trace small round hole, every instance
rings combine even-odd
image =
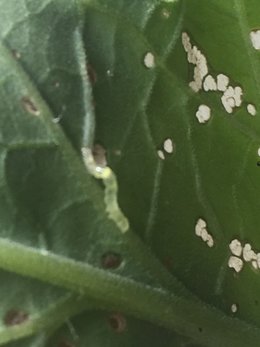
[[[117,333],[121,333],[126,330],[127,323],[125,317],[120,313],[113,313],[109,318],[109,324],[112,330],[116,332]]]
[[[257,166],[260,166],[260,161],[257,161]]]
[[[29,315],[25,312],[21,310],[12,309],[7,312],[3,320],[6,326],[10,326],[17,325],[21,324],[27,320],[28,320]]]
[[[101,261],[103,269],[114,269],[118,268],[121,264],[122,263],[122,259],[120,255],[116,253],[110,252],[103,254]]]

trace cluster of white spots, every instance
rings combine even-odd
[[[193,80],[188,84],[194,92],[198,92],[203,89],[206,92],[221,92],[221,101],[224,108],[228,114],[232,114],[234,110],[242,105],[243,91],[241,87],[237,85],[233,87],[230,83],[230,78],[222,73],[218,74],[215,79],[209,72],[207,60],[204,54],[199,50],[197,46],[193,45],[189,36],[186,32],[182,32],[182,42],[184,49],[187,54],[187,59],[190,64],[194,65]],[[256,49],[260,49],[260,30],[250,32],[251,41]],[[252,104],[247,104],[247,111],[250,115],[255,116],[256,114],[256,107]],[[204,123],[204,121],[199,120],[200,123]],[[201,114],[197,112],[196,116]]]
[[[250,115],[255,116],[257,112],[256,113],[256,109],[254,105],[252,104],[248,104],[247,106],[247,110]]]
[[[203,219],[199,218],[195,226],[195,234],[203,240],[210,248],[214,246],[214,240],[212,236],[207,230],[207,224]]]
[[[238,310],[238,305],[234,303],[234,304],[231,305],[231,311],[232,313],[236,313]]]
[[[250,32],[250,36],[251,42],[253,46],[256,50],[260,50],[260,30],[254,30]]]
[[[228,86],[228,87],[224,92],[221,98],[222,103],[227,113],[229,113],[229,114],[233,113],[234,108],[237,107],[241,106],[242,102],[242,97],[243,93],[241,87],[237,86],[236,87]]]
[[[173,139],[167,138],[166,138],[163,144],[163,150],[159,149],[157,152],[158,155],[160,159],[164,160],[165,158],[165,153],[170,154],[172,154],[174,151],[175,146],[172,140]]]
[[[144,62],[145,68],[146,66],[149,70],[150,69],[154,68],[155,64],[155,59],[154,55],[150,52],[147,52],[144,57]]]
[[[202,89],[203,79],[207,76],[208,72],[208,69],[206,57],[200,51],[197,46],[191,44],[190,39],[190,38],[186,32],[182,32],[182,43],[187,55],[188,62],[194,65],[195,65],[194,70],[193,78],[195,78],[189,84],[191,88],[192,88],[194,92],[198,92]]]
[[[249,243],[245,243],[243,247],[242,244],[238,239],[235,239],[230,242],[229,247],[231,251],[232,254],[229,259],[228,264],[229,267],[234,269],[236,272],[240,272],[242,270],[244,263],[251,263],[252,267],[256,269],[260,269],[260,253],[256,253],[252,248],[252,247]]]
[[[207,105],[201,104],[203,105],[200,105],[196,113],[196,116],[200,124],[201,123],[205,123],[210,119],[211,115],[211,110]]]

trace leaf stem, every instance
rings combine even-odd
[[[46,254],[27,246],[1,238],[0,239],[0,268],[27,276],[69,289],[77,293],[91,297],[106,305],[111,309],[117,309],[141,319],[147,320],[175,331],[180,334],[189,337],[196,342],[211,347],[234,347],[255,346],[259,344],[260,338],[260,329],[249,325],[237,319],[226,316],[216,309],[188,299],[176,296],[168,291],[146,285],[94,267],[88,264],[79,262],[51,253]]]
[[[67,319],[83,310],[91,309],[95,307],[96,308],[92,300],[88,301],[85,297],[80,299],[78,295],[70,293],[65,295],[59,300],[52,305],[48,306],[48,308],[38,314],[33,315],[27,320],[22,324],[6,327],[0,329],[0,345],[1,345],[23,338],[33,335],[39,332],[48,332],[53,331],[66,321]]]

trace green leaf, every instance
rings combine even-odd
[[[3,320],[0,330],[0,343],[12,342],[8,346],[55,346],[69,329],[81,337],[71,343],[82,346],[89,341],[98,346],[108,339],[111,345],[134,345],[143,333],[143,344],[156,346],[166,337],[165,344],[192,347],[194,343],[210,347],[257,345],[260,339],[259,324],[256,311],[248,301],[249,278],[257,278],[257,272],[248,267],[236,279],[227,267],[228,245],[236,227],[236,237],[244,236],[243,242],[249,239],[258,206],[253,189],[258,184],[256,167],[247,170],[246,161],[253,156],[249,150],[257,141],[257,131],[248,115],[245,121],[237,119],[242,108],[233,115],[224,113],[218,93],[192,92],[187,84],[193,76],[181,40],[183,29],[206,56],[213,74],[222,72],[232,76],[232,69],[223,70],[213,58],[220,54],[215,45],[210,49],[209,33],[203,29],[193,1],[100,1],[22,0],[17,6],[14,1],[0,1],[0,31],[1,35],[0,54],[0,120],[0,169],[1,185],[0,252],[1,282],[6,283],[0,290],[5,305],[1,308]],[[94,134],[94,105],[97,117],[96,141],[104,145],[108,153],[109,164],[115,169],[119,183],[120,206],[130,221],[130,229],[123,234],[116,223],[117,207],[108,209],[107,204],[116,199],[116,181],[98,182],[84,164],[80,149],[92,147]],[[228,32],[227,15],[233,15],[234,8],[229,3],[201,2],[204,21],[216,31],[220,21]],[[121,312],[129,323],[129,332],[120,338],[101,324],[109,312]],[[215,242],[212,250],[195,236],[195,225],[199,217],[205,219]],[[247,31],[242,0],[235,4],[240,31],[232,40],[243,39],[232,46],[236,54]],[[206,125],[199,124],[195,114],[198,106],[207,103],[215,113]],[[243,222],[231,221],[233,210],[229,206],[234,201],[241,203],[246,212]],[[174,153],[164,153],[164,161],[158,155],[166,139],[174,139]],[[244,50],[249,55],[239,59],[243,65],[248,58],[255,74],[257,63],[252,63],[255,53],[249,43]],[[230,317],[230,305],[239,303],[239,320]],[[243,74],[229,79],[237,84],[245,78],[248,85],[253,81]],[[231,179],[238,173],[233,167],[237,159],[243,164],[238,174],[238,184]],[[245,173],[249,176],[251,185],[240,187]],[[23,290],[23,297],[14,299],[13,288]],[[229,300],[235,287],[239,301]],[[212,20],[213,6],[217,7],[218,20]],[[250,101],[256,105],[252,83]],[[73,322],[62,327],[51,337],[54,331],[66,321]],[[228,193],[233,184],[238,195]],[[237,147],[243,145],[247,150],[246,154]],[[103,328],[100,336],[95,335],[98,328]],[[252,202],[257,204],[255,210],[251,211]],[[24,341],[10,342],[28,336]],[[90,79],[94,87],[93,101]],[[73,320],[73,315],[85,311]],[[132,229],[142,238],[142,243]],[[257,147],[253,158],[257,159]],[[255,280],[255,291],[259,283]]]
[[[179,283],[172,279],[134,235],[126,235],[123,240],[120,231],[106,216],[102,190],[88,174],[79,156],[62,132],[62,128],[76,149],[91,145],[94,125],[90,87],[86,73],[86,60],[80,35],[81,21],[75,3],[71,2],[64,3],[51,1],[39,2],[25,1],[18,4],[19,20],[16,16],[17,12],[13,10],[14,3],[0,2],[3,18],[0,68],[1,76],[1,166],[1,239],[15,241],[30,246],[36,254],[48,259],[49,251],[84,262],[90,263],[97,268],[107,266],[103,257],[118,256],[126,264],[113,271],[159,288],[163,285],[185,295],[191,296]],[[0,289],[5,304],[1,312],[3,319],[0,334],[0,342],[5,342],[35,333],[39,330],[52,330],[76,312],[94,306],[100,307],[95,300],[78,300],[78,294],[74,297],[61,290],[29,280],[2,272],[1,281],[7,284]],[[11,254],[5,253],[3,248],[4,260],[2,264],[8,259],[19,267],[26,260],[19,253]],[[10,310],[24,315],[24,319],[18,323],[7,322],[4,318]],[[15,300],[12,288],[18,287],[24,294]],[[29,266],[23,275],[30,275],[30,263]],[[4,22],[8,18],[8,26]],[[65,30],[69,34],[64,36]]]
[[[255,117],[249,114],[246,105],[251,104],[259,111],[259,53],[253,48],[249,33],[259,27],[259,2],[253,1],[248,4],[243,0],[225,1],[189,1],[162,3],[147,16],[142,24],[123,12],[117,21],[115,30],[114,13],[108,5],[105,13],[96,8],[88,9],[85,33],[85,38],[89,59],[98,77],[94,90],[97,116],[97,130],[96,141],[104,146],[108,154],[109,160],[117,175],[119,183],[120,202],[133,228],[151,248],[172,273],[205,302],[219,308],[228,315],[237,317],[259,326],[259,271],[246,261],[243,270],[238,274],[227,266],[231,254],[229,243],[236,238],[244,245],[248,242],[256,253],[260,251],[260,242],[258,230],[259,200],[258,194],[259,184],[258,150],[259,146],[259,127],[258,112]],[[215,78],[220,74],[228,75],[231,87],[242,86],[244,102],[229,115],[221,101],[222,91],[216,91],[195,93],[189,86],[193,76],[194,65],[188,63],[181,37],[181,32],[187,32],[192,42],[206,57],[210,74]],[[195,233],[195,226],[199,218],[203,218],[214,239],[214,248],[209,248]],[[200,124],[195,114],[202,103],[210,107],[212,116],[208,123]],[[169,138],[174,142],[174,154],[164,153],[165,160],[160,160],[157,151],[163,151],[163,143]],[[147,69],[144,65],[144,55],[150,51],[155,57],[155,69]],[[101,48],[93,43],[102,41],[106,42]],[[101,20],[107,30],[100,25]],[[231,308],[239,310],[233,313]]]

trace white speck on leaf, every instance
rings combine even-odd
[[[232,313],[236,313],[238,311],[238,307],[237,304],[233,304],[232,303],[231,308]]]
[[[196,113],[196,116],[200,124],[201,123],[205,123],[210,119],[211,115],[211,109],[206,105],[200,105]]]
[[[151,52],[147,52],[144,57],[144,63],[145,67],[147,67],[149,69],[154,68],[155,64],[155,60],[154,56]]]
[[[165,140],[163,145],[165,152],[167,152],[169,154],[173,153],[174,147],[172,140],[169,138]]]
[[[215,80],[211,75],[207,75],[203,83],[203,87],[204,91],[216,91],[217,89],[217,85]]]
[[[205,221],[201,218],[199,218],[195,226],[195,234],[203,240],[210,248],[214,246],[214,241],[213,237],[209,233],[207,230],[207,225]]]
[[[253,268],[257,270],[258,268],[258,264],[256,260],[254,260],[250,263],[252,264]]]
[[[260,253],[257,253],[256,257],[257,257],[256,261],[257,261],[258,268],[260,268]]]
[[[243,261],[239,258],[235,256],[230,256],[229,261],[228,259],[228,264],[229,268],[233,268],[237,273],[241,271],[243,267]]]
[[[250,36],[251,42],[253,46],[256,50],[260,50],[260,30],[254,30],[250,32]]]
[[[219,74],[217,77],[217,89],[220,91],[224,91],[222,92],[226,91],[227,88],[229,84],[229,79],[226,75],[222,74]]]
[[[157,153],[160,159],[165,160],[165,156],[162,150],[158,150]]]
[[[202,234],[202,230],[205,229],[207,224],[206,223],[203,219],[199,218],[197,222],[195,227],[195,231],[196,235],[200,237]]]
[[[250,261],[255,260],[257,259],[257,255],[256,254],[252,249],[251,245],[248,243],[246,243],[243,249],[243,259],[247,262],[252,262]]]
[[[234,239],[234,241],[233,239],[229,245],[229,247],[233,255],[238,256],[238,257],[241,256],[242,252],[242,246],[240,241],[236,239]]]
[[[250,115],[255,116],[257,112],[256,113],[256,109],[254,105],[252,104],[248,104],[247,106],[247,110]]]

